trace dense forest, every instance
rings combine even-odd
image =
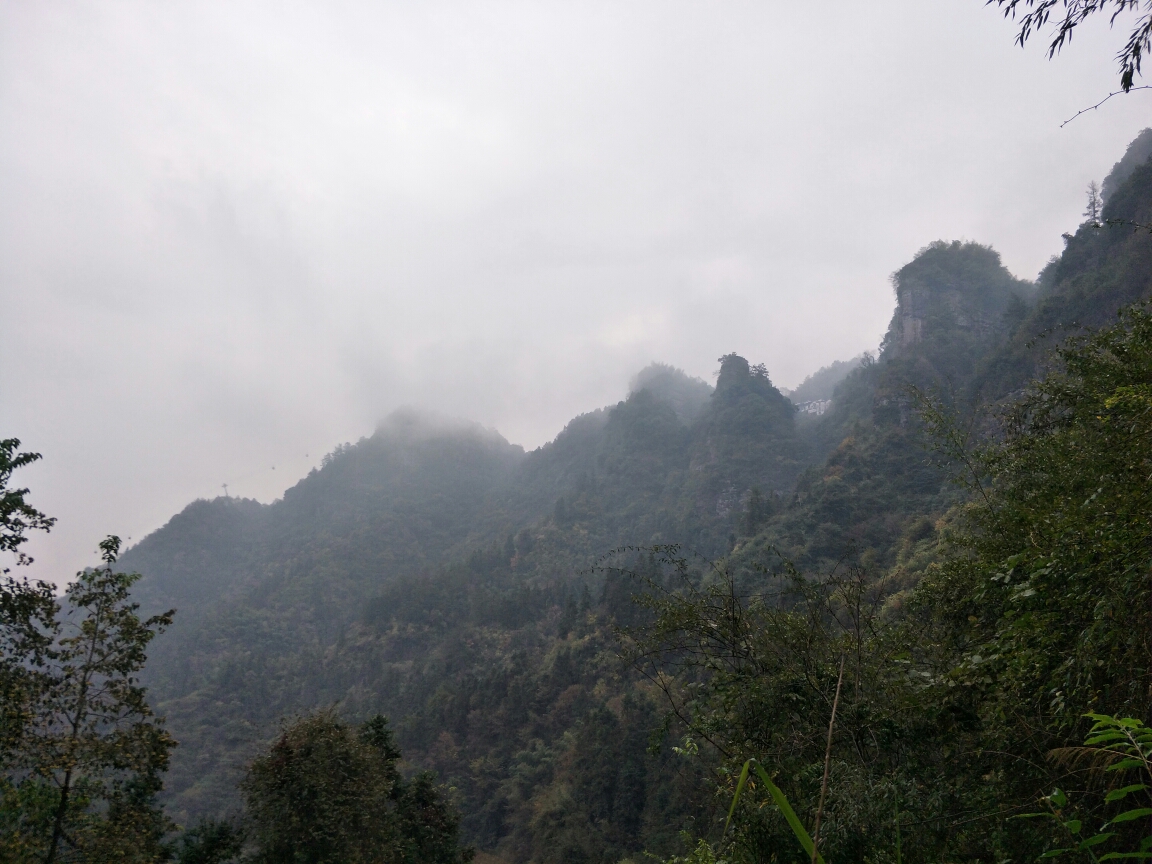
[[[109,590],[134,621],[140,650],[114,670],[138,696],[141,763],[93,762],[97,775],[133,770],[148,783],[111,785],[97,819],[133,811],[140,860],[380,860],[587,864],[633,861],[1026,861],[1056,850],[1103,861],[1110,853],[1149,857],[1146,781],[1152,746],[1152,592],[1149,587],[1152,447],[1152,130],[1143,132],[1105,181],[1102,214],[1080,225],[1034,283],[1013,277],[992,248],[972,242],[933,242],[893,274],[896,308],[879,351],[822,369],[786,396],[755,357],[721,356],[715,386],[658,363],[639,372],[625,401],[574,418],[552,442],[529,453],[480,426],[402,411],[368,437],[339,447],[273,505],[229,497],[196,501],[131,549],[105,548],[107,568],[83,573],[66,600],[5,601],[4,693],[37,693],[21,670],[65,662],[10,623],[88,609]],[[34,712],[5,712],[0,848],[12,860],[44,860],[33,836],[62,837],[64,808],[27,759]],[[327,833],[302,833],[298,790],[307,788]],[[348,766],[338,789],[327,784],[323,759]],[[16,534],[41,527],[13,508]],[[34,796],[45,796],[38,830]],[[796,410],[820,399],[823,413]]]

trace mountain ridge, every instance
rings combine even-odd
[[[748,584],[764,578],[762,563],[779,552],[816,577],[848,561],[875,573],[893,597],[913,585],[938,554],[940,529],[959,497],[917,417],[916,393],[929,394],[962,417],[1003,403],[1044,370],[1048,348],[1067,334],[1107,322],[1125,304],[1152,297],[1152,244],[1135,232],[1083,224],[1035,284],[1011,276],[990,246],[942,241],[928,245],[894,275],[896,306],[882,347],[836,383],[825,415],[801,416],[762,367],[732,353],[723,357],[715,388],[660,364],[638,374],[626,400],[573,418],[552,441],[528,454],[480,427],[427,424],[410,414],[356,444],[341,447],[272,506],[226,498],[194,503],[125,554],[121,563],[144,573],[139,595],[147,604],[180,607],[175,628],[155,645],[147,680],[179,741],[169,780],[170,804],[180,820],[228,809],[235,774],[284,715],[335,702],[352,717],[391,714],[411,766],[433,768],[455,791],[466,838],[508,861],[616,861],[645,849],[661,854],[681,852],[676,832],[716,815],[700,778],[664,750],[648,753],[643,742],[667,733],[658,696],[616,658],[612,630],[637,616],[628,585],[595,566],[610,549],[677,542],[708,559],[723,560]],[[1152,164],[1145,162],[1118,185],[1104,209],[1107,218],[1152,222]]]

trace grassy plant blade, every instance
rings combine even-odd
[[[754,768],[759,778],[772,797],[774,802],[782,813],[802,847],[810,857],[813,853],[813,841],[795,813],[783,792],[775,785],[762,766],[753,759],[748,759],[741,770],[731,807],[725,825],[725,834],[730,826],[740,799],[746,786],[752,769]],[[818,864],[825,864],[823,857],[817,853],[816,858]]]
[[[774,801],[783,814],[801,845],[810,857],[813,853],[813,841],[791,807],[785,795],[772,781],[762,766],[756,763],[755,768],[759,777],[772,796]],[[823,857],[817,851],[816,858],[818,864],[825,864]]]
[[[744,765],[740,774],[731,807],[725,825],[724,831],[726,834],[733,818],[735,811],[748,779],[750,770],[753,760],[749,759]]]

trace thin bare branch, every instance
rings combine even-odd
[[[1061,129],[1083,114],[1097,109],[1114,96],[1123,95],[1129,92],[1136,90],[1152,89],[1152,85],[1132,86],[1129,90],[1122,90],[1111,92],[1097,103],[1086,108],[1080,110],[1074,115],[1060,124]]]

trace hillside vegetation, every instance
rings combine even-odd
[[[1000,860],[1045,849],[1041,829],[1005,820],[1051,788],[1045,752],[1078,742],[1085,710],[1147,712],[1147,539],[1141,532],[1147,376],[1143,312],[1116,313],[1152,296],[1152,236],[1131,226],[1152,224],[1152,165],[1146,158],[1107,184],[1106,227],[1084,223],[1034,283],[1012,277],[992,248],[971,242],[933,242],[893,275],[897,306],[880,351],[803,385],[832,406],[820,417],[799,415],[763,366],[731,353],[721,358],[715,387],[661,364],[639,372],[625,401],[574,418],[552,442],[529,454],[480,426],[399,412],[356,444],[342,445],[273,505],[231,498],[195,502],[123,556],[121,564],[144,575],[135,592],[147,610],[178,609],[173,627],[152,645],[145,675],[153,704],[178,742],[165,783],[169,814],[183,824],[238,808],[241,771],[274,738],[280,718],[332,706],[350,723],[388,715],[409,770],[433,769],[459,810],[462,839],[509,862],[603,862],[687,854],[696,838],[718,839],[740,761],[774,758],[780,784],[809,816],[815,807],[837,662],[851,654],[844,738],[835,753],[825,839],[826,860],[892,860],[890,819],[906,810],[919,826],[904,853],[911,860]],[[791,860],[789,829],[774,812],[748,806],[739,830],[748,860]],[[1082,545],[1122,523],[1115,560],[1138,548],[1123,582],[1107,555]],[[1130,437],[1075,423],[1110,412],[1128,413]],[[1129,461],[1107,468],[1114,495],[1095,496],[1093,466],[1122,451]],[[1081,444],[1088,455],[1062,478],[1040,470]],[[1042,610],[1025,605],[1013,580],[1037,575],[1031,589],[1049,599]],[[1128,358],[1103,388],[1105,357]],[[1099,623],[1102,590],[1119,636]],[[1109,327],[1105,341],[1075,341],[1081,333]],[[972,507],[988,501],[1011,525]],[[1037,497],[1068,504],[1039,512]]]

